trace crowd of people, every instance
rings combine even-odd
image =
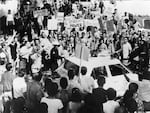
[[[25,81],[25,72],[22,70],[19,71],[18,76],[14,79],[12,76],[11,70],[12,66],[9,62],[8,64],[6,64],[7,71],[2,75],[2,84],[4,84],[3,103],[4,101],[4,113],[14,112],[15,113],[71,113],[125,113],[132,113],[137,112],[144,113],[145,111],[144,107],[144,103],[139,99],[137,94],[138,88],[138,84],[134,83],[130,83],[129,88],[125,93],[123,97],[117,97],[117,93],[115,89],[111,88],[106,89],[108,90],[103,89],[103,85],[105,84],[105,78],[100,76],[97,80],[98,87],[96,89],[94,86],[94,80],[92,77],[88,77],[86,76],[87,68],[85,67],[81,67],[81,77],[79,82],[78,76],[76,76],[73,69],[69,69],[67,77],[61,77],[61,78],[58,84],[58,82],[54,82],[53,79],[49,78],[43,78],[43,75],[41,73],[37,73],[33,75],[32,80],[28,81],[29,82]],[[130,79],[125,75],[126,79]],[[11,83],[13,84],[7,84],[9,83],[7,82]],[[43,80],[43,82],[40,81]]]
[[[101,0],[90,7],[86,7],[79,2],[71,1],[60,1],[59,3],[46,1],[44,0],[41,4],[37,1],[25,1],[20,1],[18,11],[14,16],[11,10],[9,10],[6,16],[1,17],[1,27],[2,35],[0,35],[0,59],[1,97],[3,107],[0,108],[4,113],[8,113],[12,112],[17,113],[57,113],[61,112],[66,113],[122,113],[144,112],[144,107],[142,102],[137,97],[138,84],[132,83],[130,84],[128,89],[122,99],[116,100],[116,91],[111,88],[104,90],[103,86],[105,82],[105,78],[101,77],[97,78],[98,89],[95,86],[94,77],[86,77],[87,67],[81,67],[81,76],[75,75],[74,69],[70,69],[66,78],[59,75],[54,71],[63,63],[64,59],[70,56],[74,56],[79,43],[85,46],[90,50],[90,57],[98,57],[102,52],[106,51],[113,56],[121,60],[125,65],[130,67],[134,71],[141,73],[148,70],[149,62],[149,37],[148,33],[141,31],[138,21],[129,13],[125,12],[123,16],[119,17],[117,10],[115,8],[109,17],[105,12],[105,3]],[[55,18],[58,12],[64,12],[64,17],[70,16],[75,19],[86,19],[93,20],[97,15],[92,14],[92,11],[99,11],[99,18],[101,19],[102,25],[96,26],[80,26],[72,27],[68,29],[63,22],[58,23],[59,29],[55,30],[48,30],[48,20]],[[41,15],[35,16],[34,11],[40,10],[45,9],[48,11],[48,15]],[[110,19],[113,20],[114,31],[109,31],[107,27],[107,23]],[[60,81],[54,82],[56,77],[60,77]],[[46,77],[44,72],[48,72]],[[113,1],[110,5],[114,5]]]

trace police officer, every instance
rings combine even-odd
[[[50,53],[51,63],[51,69],[52,73],[58,68],[58,64],[57,60],[62,58],[63,57],[59,56],[58,48],[60,44],[59,43],[58,41],[54,41],[53,44],[54,47],[52,48]]]

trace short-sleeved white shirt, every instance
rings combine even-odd
[[[51,99],[44,97],[41,99],[41,102],[46,103],[48,106],[48,113],[58,113],[58,109],[59,110],[63,108],[63,105],[60,99]]]
[[[27,90],[27,85],[24,78],[22,77],[18,77],[14,79],[13,82],[13,86],[14,96],[15,98],[22,97],[23,97],[24,94]]]
[[[109,101],[107,101],[107,102],[103,104],[103,108],[105,113],[114,113],[115,109],[115,108],[119,107],[119,103],[115,101],[111,100]]]
[[[85,91],[89,93],[92,93],[93,88],[95,88],[94,79],[92,77],[88,76],[84,75],[86,76],[82,75],[80,78],[80,82],[81,86],[83,89],[83,91]]]
[[[12,14],[8,14],[7,17],[7,22],[10,21],[14,21],[14,18]]]
[[[131,45],[129,45],[131,44],[127,42],[126,44],[123,44],[123,58],[128,58],[130,53],[132,49]]]

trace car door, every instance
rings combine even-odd
[[[114,64],[112,65],[108,65],[106,69],[108,70],[106,71],[110,74],[109,75],[106,79],[106,84],[104,86],[105,89],[111,88],[110,87],[115,89],[117,91],[117,95],[120,96],[122,96],[128,87],[128,83],[125,78],[124,75],[124,74],[128,74],[130,72],[124,68],[121,64]]]

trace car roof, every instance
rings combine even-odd
[[[69,57],[66,59],[73,63],[79,66],[81,65],[82,66],[90,67],[88,66],[93,67],[105,66],[108,65],[118,64],[121,62],[119,60],[115,58],[105,57],[90,57],[88,61],[82,60],[78,59],[80,58],[74,57]]]

